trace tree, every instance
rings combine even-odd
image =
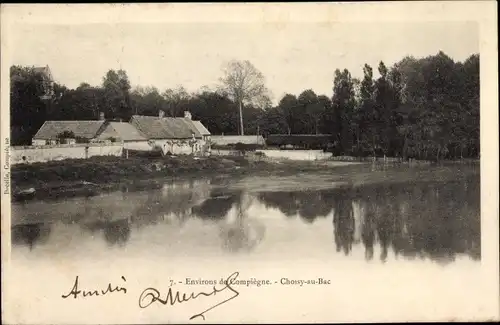
[[[319,134],[319,122],[323,116],[323,110],[318,100],[318,96],[316,94],[311,88],[302,92],[297,99],[298,103],[298,110],[300,118],[302,122],[302,127],[300,133],[305,134]]]
[[[342,70],[336,69],[334,76],[333,86],[332,109],[327,116],[328,122],[329,120],[331,133],[336,135],[339,151],[346,153],[351,151],[352,145],[353,135],[356,131],[354,128],[355,124],[352,118],[354,113],[356,99],[355,101],[354,83],[350,73],[347,69]]]
[[[332,104],[331,100],[328,96],[324,95],[320,95],[316,98],[318,98],[318,102],[319,108],[317,109],[321,112],[321,116],[318,116],[319,120],[319,124],[318,126],[322,134],[326,134],[330,133],[330,130],[328,130],[328,120],[327,120],[331,113],[333,108],[332,109]],[[318,121],[316,118],[315,122],[318,123]]]
[[[12,136],[12,144],[16,145],[21,144],[30,144],[32,137],[46,120],[48,108],[53,97],[45,98],[46,92],[43,77],[32,67],[11,66],[10,70],[10,76],[11,80],[10,87],[10,113]]]
[[[159,110],[167,110],[168,106],[167,100],[160,94],[159,90],[155,87],[137,87],[130,93],[132,107],[134,114],[147,115],[158,115]]]
[[[125,71],[121,69],[117,71],[113,70],[108,71],[103,79],[102,85],[104,90],[106,102],[106,110],[116,116],[128,120],[132,113],[132,109],[130,99],[130,94],[129,92],[131,88],[130,82]]]
[[[285,94],[278,104],[279,111],[282,116],[285,123],[287,127],[288,134],[292,134],[297,129],[299,117],[297,115],[297,111],[298,101],[295,95],[289,94]]]
[[[167,89],[162,95],[165,101],[167,109],[167,115],[174,117],[183,114],[183,110],[184,110],[190,98],[190,96],[186,90],[181,85],[175,89]]]
[[[361,100],[359,109],[358,120],[360,130],[362,151],[370,151],[375,156],[380,143],[379,124],[380,115],[376,108],[375,98],[375,85],[373,79],[373,69],[366,63],[363,68],[364,77],[361,82],[360,95]]]
[[[195,94],[189,100],[185,106],[192,114],[193,118],[199,120],[209,129],[212,134],[237,134],[237,112],[235,103],[224,94],[212,91],[202,91]]]
[[[220,80],[220,90],[227,94],[238,105],[239,113],[239,134],[244,135],[243,113],[243,105],[252,104],[258,107],[268,102],[269,97],[267,88],[265,86],[265,79],[262,73],[248,61],[239,61],[233,60],[226,65],[223,71],[224,75]]]
[[[387,68],[383,62],[381,61],[378,68],[380,76],[375,83],[375,109],[378,115],[376,128],[379,135],[381,148],[385,155],[394,155],[397,136],[397,109],[399,106],[398,84],[394,85],[391,80]],[[397,82],[398,75],[393,76],[395,82]]]
[[[280,106],[276,106],[271,108],[264,111],[260,119],[261,122],[260,127],[261,134],[265,135],[272,134],[290,134],[290,130],[285,117],[282,111]]]

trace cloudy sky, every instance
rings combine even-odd
[[[133,86],[156,86],[161,90],[182,85],[189,91],[194,91],[203,86],[214,86],[221,75],[221,66],[230,59],[249,60],[265,75],[267,84],[272,93],[275,102],[286,92],[297,94],[306,89],[312,89],[319,94],[331,95],[334,70],[346,68],[355,76],[361,76],[363,63],[368,63],[375,68],[381,60],[390,65],[407,55],[421,57],[435,54],[441,50],[456,60],[462,61],[470,55],[479,51],[478,25],[474,22],[408,22],[404,21],[380,22],[293,22],[258,23],[254,22],[192,22],[110,23],[60,24],[15,23],[9,32],[11,64],[43,66],[49,65],[56,81],[72,88],[84,81],[97,86],[108,69],[125,69]]]

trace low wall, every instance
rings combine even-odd
[[[230,135],[225,136],[219,135],[212,135],[211,138],[212,143],[216,145],[222,146],[226,145],[239,143],[248,144],[254,144],[263,145],[266,143],[265,142],[264,138],[260,135],[244,135],[246,136]]]
[[[326,153],[321,150],[258,150],[254,151],[263,153],[267,157],[273,159],[279,159],[302,160],[310,161],[319,160],[325,160],[331,158],[331,153]],[[240,152],[236,150],[216,149],[212,149],[211,154],[221,156],[236,156],[240,155]],[[247,155],[253,154],[252,152],[248,150]]]
[[[403,158],[391,157],[369,157],[371,156],[365,157],[344,156],[334,156],[329,160],[338,161],[347,161],[368,162],[384,162],[388,163],[401,162]]]
[[[267,157],[272,158],[296,160],[307,160],[311,161],[316,160],[323,160],[328,159],[333,155],[322,150],[256,150],[256,152],[260,152],[264,153]]]
[[[211,149],[211,155],[222,156],[236,156],[240,155],[240,152],[235,150],[223,149]]]
[[[152,150],[152,146],[146,141],[145,140],[143,141],[128,141],[124,142],[124,148],[127,149],[141,151],[150,151]]]
[[[11,147],[11,164],[43,162],[68,159],[84,159],[96,156],[121,156],[123,151],[123,143],[104,144],[94,143],[90,144],[66,144],[54,145],[32,146],[15,146]]]

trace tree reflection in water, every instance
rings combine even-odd
[[[463,182],[431,183],[377,184],[354,189],[334,189],[327,191],[306,191],[261,193],[258,197],[267,207],[277,208],[287,216],[299,214],[302,219],[310,223],[333,209],[334,242],[337,252],[349,253],[355,240],[356,219],[360,224],[360,241],[365,248],[365,258],[370,261],[374,256],[374,248],[377,243],[381,250],[379,258],[383,262],[387,260],[389,251],[393,251],[396,257],[403,256],[407,258],[430,258],[437,262],[450,262],[459,254],[465,254],[476,260],[480,258],[480,197],[478,177],[470,177]],[[353,201],[361,207],[355,212],[360,215],[354,216]]]
[[[285,191],[271,192],[263,192],[258,194],[258,199],[268,208],[274,208],[279,209],[282,213],[288,217],[292,217],[297,215],[307,223],[313,223],[316,218],[321,217],[326,217],[331,213],[332,209],[331,201],[333,193],[325,190],[317,191],[307,190],[309,191],[283,192]]]
[[[97,232],[102,231],[104,236],[105,241],[111,246],[115,245],[122,246],[126,244],[130,238],[131,231],[130,226],[130,222],[129,218],[124,218],[116,220],[99,220],[83,224],[82,223],[82,227],[92,232],[93,233]]]
[[[188,180],[183,182],[179,182],[167,183],[162,186],[161,191],[156,190],[145,192],[146,195],[142,203],[134,211],[132,215],[132,221],[134,226],[138,227],[162,223],[175,224],[182,227],[188,219],[192,216],[192,208],[210,196],[209,188],[210,180]]]
[[[223,247],[229,251],[234,252],[238,252],[243,251],[247,252],[253,250],[262,240],[265,234],[265,228],[263,224],[256,219],[252,219],[247,213],[255,198],[246,194],[242,194],[239,201],[235,205],[235,212],[232,218],[227,218],[225,223],[221,223],[220,235],[223,241]]]
[[[354,240],[355,222],[353,214],[352,200],[347,199],[345,192],[339,192],[336,198],[333,202],[334,205],[333,214],[334,234],[336,249],[337,252],[343,251],[345,255],[348,255],[352,249],[352,245]]]
[[[36,245],[37,245],[47,240],[51,232],[51,225],[46,223],[38,223],[34,224],[25,224],[12,226],[11,231],[11,240],[13,245],[27,245],[31,251]]]
[[[248,211],[253,202],[253,198],[247,194],[240,191],[227,192],[222,189],[215,189],[211,191],[210,198],[200,204],[192,208],[193,214],[201,219],[215,221],[220,227],[220,234],[223,244],[223,248],[232,252],[249,251],[256,247],[263,237],[265,232],[265,228],[261,223],[254,219],[249,218]]]
[[[242,192],[240,191],[231,192],[227,192],[222,189],[213,189],[210,193],[210,197],[205,200],[200,204],[192,207],[192,214],[202,219],[219,220],[225,219],[229,211],[233,206],[235,204],[241,200]]]
[[[117,245],[122,246],[129,240],[131,231],[130,232],[130,227],[128,219],[124,219],[120,220],[112,221],[105,223],[103,230],[104,232],[104,237],[106,241],[109,245]]]
[[[361,232],[361,240],[365,248],[365,259],[369,260],[373,259],[375,238],[375,233],[376,223],[374,207],[370,204],[365,203],[365,214],[362,219]]]

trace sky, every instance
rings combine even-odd
[[[41,66],[49,65],[55,80],[71,88],[75,88],[83,82],[98,86],[109,69],[125,69],[133,86],[155,86],[161,91],[183,85],[189,92],[199,90],[203,86],[214,87],[222,75],[222,67],[230,60],[248,60],[263,73],[275,104],[285,93],[300,94],[303,90],[312,89],[318,94],[332,95],[334,69],[348,69],[354,77],[362,77],[362,67],[366,62],[373,67],[375,72],[380,60],[389,66],[406,56],[423,57],[443,51],[457,61],[462,61],[474,53],[479,53],[479,42],[478,25],[474,22],[396,22],[292,22],[280,23],[228,22],[121,23],[63,24],[44,24],[28,23],[16,24],[11,30],[11,64]]]

